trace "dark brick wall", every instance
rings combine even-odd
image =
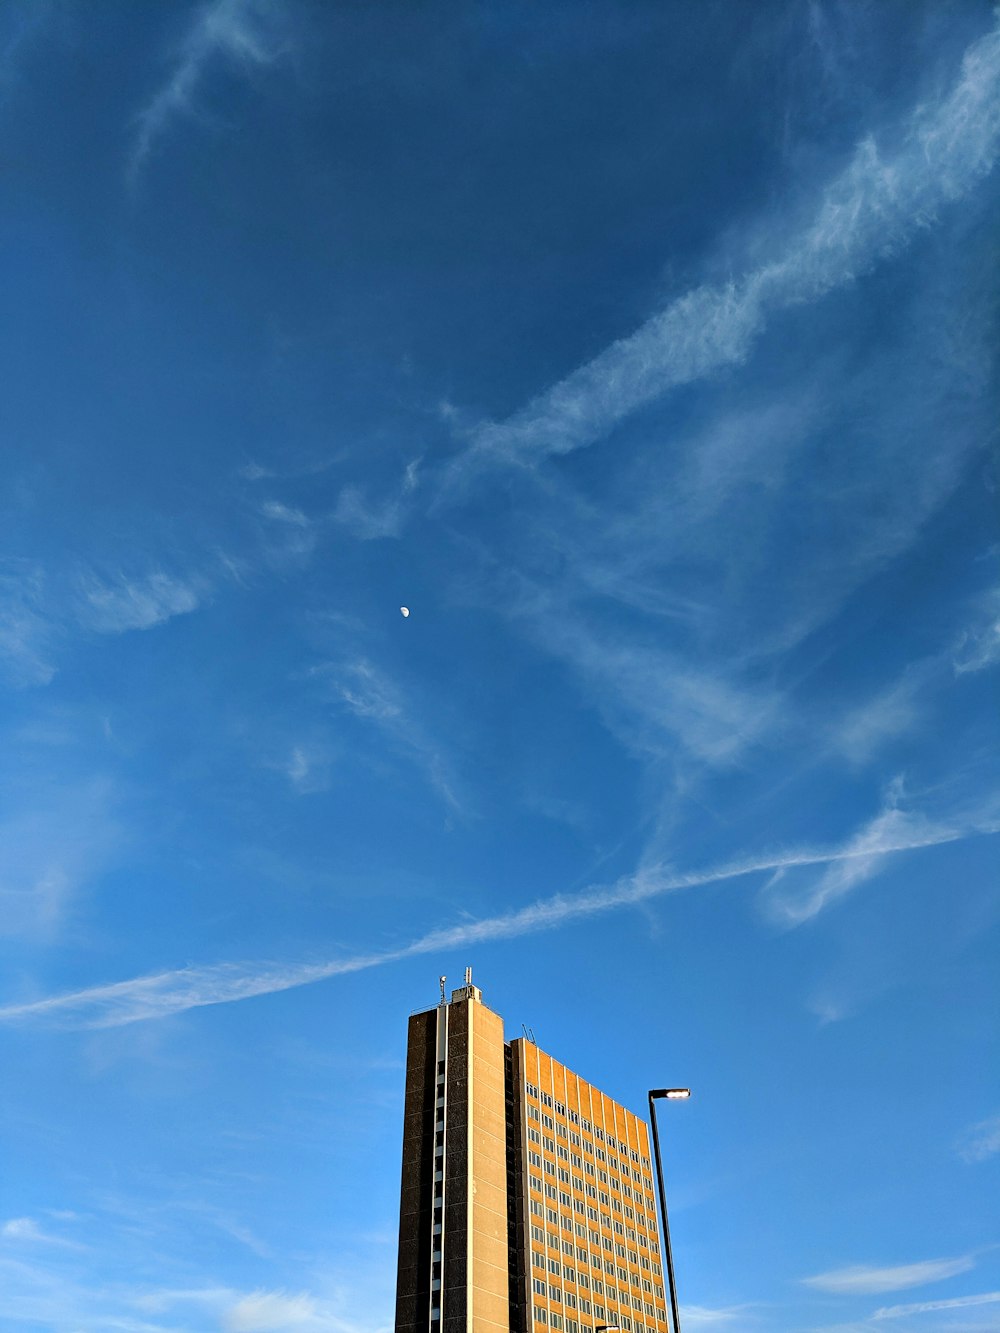
[[[435,1080],[436,1074],[436,1010],[412,1016],[409,1021],[404,1116],[395,1333],[426,1333],[429,1318],[432,1224]]]

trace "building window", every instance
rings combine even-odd
[[[534,1320],[542,1324],[547,1323],[547,1314],[544,1308],[535,1306],[533,1312],[534,1316]]]
[[[554,1121],[552,1117],[543,1112],[541,1116],[541,1122],[543,1126],[551,1130],[554,1129]]]
[[[526,1081],[525,1087],[527,1095],[537,1099],[539,1095],[539,1089],[533,1084]]]
[[[554,1313],[552,1313],[549,1320],[551,1327],[561,1331],[563,1325],[563,1320],[561,1315]]]
[[[562,1303],[562,1292],[560,1288],[550,1284],[549,1287],[549,1300]]]
[[[555,1100],[554,1107],[555,1112],[564,1117],[566,1113],[566,1108],[564,1104]]]
[[[545,1256],[537,1251],[532,1253],[532,1265],[541,1268],[545,1267]]]
[[[535,1120],[539,1120],[539,1112],[537,1108],[528,1104],[527,1109],[527,1113],[530,1118]]]
[[[569,1291],[565,1291],[565,1304],[567,1308],[577,1308],[577,1299],[575,1294]]]
[[[542,1188],[542,1182],[540,1178],[534,1175],[529,1175],[529,1184],[531,1189],[541,1192]]]
[[[546,1217],[549,1223],[556,1225],[559,1223],[559,1213],[554,1209],[546,1206]]]
[[[534,1215],[543,1216],[543,1206],[540,1201],[532,1199],[530,1202],[530,1210]]]
[[[541,1136],[538,1130],[528,1127],[528,1137],[530,1141],[537,1144],[541,1145]]]
[[[544,1106],[552,1108],[553,1104],[553,1099],[550,1093],[541,1092],[540,1096],[540,1100]]]

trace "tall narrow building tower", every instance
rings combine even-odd
[[[465,984],[446,1001],[443,977],[440,1004],[409,1019],[395,1333],[584,1333],[601,1323],[628,1333],[668,1333],[647,1126],[645,1122],[525,1039],[504,1043],[502,1018],[487,1008],[467,969]]]
[[[453,991],[450,1003],[445,1001],[444,978],[440,1005],[409,1018],[396,1313],[396,1333],[507,1333],[509,1305],[506,1113],[503,1020],[484,1005],[480,991],[472,983],[469,969],[464,987]]]

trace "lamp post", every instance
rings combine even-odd
[[[652,1130],[660,1206],[663,1225],[663,1234],[671,1308],[673,1333],[681,1333],[665,1194],[657,1124],[654,1102],[659,1099],[679,1100],[690,1098],[690,1089],[682,1088],[664,1089],[653,1089],[648,1092],[649,1110]]]

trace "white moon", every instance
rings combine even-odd
[[[401,613],[404,618],[409,616],[410,612],[408,607],[403,606],[399,608]]]

